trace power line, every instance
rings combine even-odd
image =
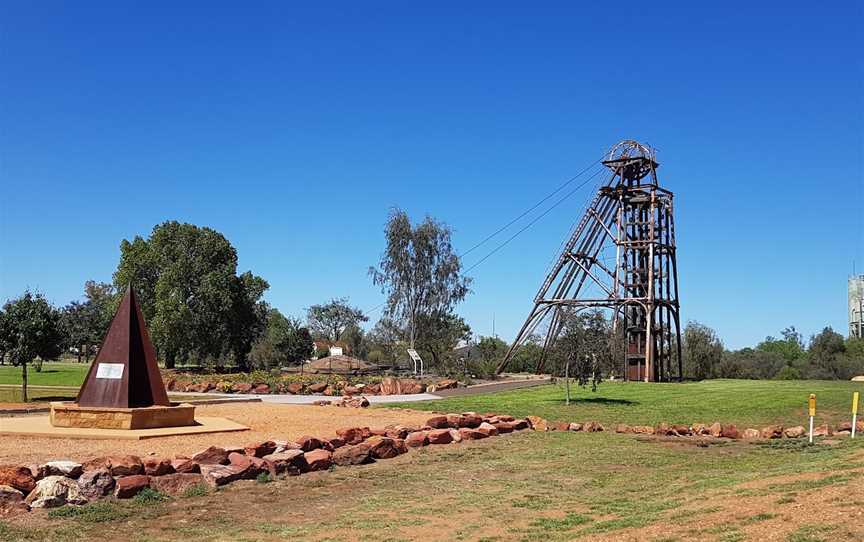
[[[470,267],[463,272],[467,273],[474,269],[509,243],[565,201],[571,196],[588,183],[592,179],[604,170],[600,169],[572,190],[566,194],[558,201],[532,220],[522,228],[475,263]]]
[[[461,254],[460,258],[465,256],[481,246],[505,230],[541,205],[600,162],[603,159],[597,159],[584,169],[568,180],[538,202],[503,226]]]

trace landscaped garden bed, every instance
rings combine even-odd
[[[348,395],[391,395],[416,394],[454,388],[460,384],[454,379],[420,379],[385,376],[324,375],[320,374],[299,375],[295,374],[287,375],[258,371],[247,373],[219,374],[194,374],[165,370],[162,376],[168,391],[204,393],[272,394],[343,396]]]

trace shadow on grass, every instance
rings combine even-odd
[[[639,405],[641,402],[624,399],[616,399],[597,397],[590,397],[584,398],[571,398],[570,403],[573,404],[587,404],[610,405],[624,405],[628,406],[633,405]],[[555,399],[549,402],[563,405],[566,403],[566,399],[563,398],[559,399]]]

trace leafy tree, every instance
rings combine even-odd
[[[421,325],[430,325],[451,314],[454,308],[469,292],[470,279],[462,274],[461,263],[451,244],[451,231],[449,227],[428,217],[415,227],[405,212],[394,208],[385,227],[386,248],[380,260],[378,268],[370,267],[369,272],[375,285],[379,286],[387,297],[385,316],[397,322],[406,332],[408,343],[413,348],[423,332]]]
[[[534,372],[535,369],[543,354],[543,348],[541,342],[541,338],[535,334],[528,338],[526,342],[519,347],[514,353],[512,358],[508,365],[508,370],[516,373],[523,372]]]
[[[27,365],[31,363],[38,357],[44,360],[55,359],[61,354],[63,338],[59,312],[49,304],[42,294],[27,291],[20,297],[7,302],[0,313],[0,340],[13,365],[22,367],[22,397],[24,402],[28,401],[27,386],[28,382]]]
[[[366,334],[366,341],[370,350],[369,360],[378,363],[395,363],[399,357],[401,351],[404,353],[405,346],[402,340],[404,336],[404,330],[391,318],[383,317],[376,324],[370,332]]]
[[[737,351],[727,351],[723,353],[722,360],[716,368],[714,375],[720,378],[772,379],[788,364],[783,356],[776,352],[768,352],[749,348],[745,348]]]
[[[368,317],[358,308],[349,305],[347,298],[339,298],[322,305],[313,305],[307,309],[307,321],[312,334],[317,338],[328,339],[332,341],[339,341],[346,328],[350,326],[359,327],[359,323],[368,321]]]
[[[72,301],[61,310],[61,321],[67,347],[75,347],[79,363],[83,360],[88,361],[95,345],[99,344],[106,333],[115,309],[115,302],[117,298],[115,288],[109,284],[92,281],[86,281],[84,289],[86,299],[82,302]]]
[[[480,356],[468,359],[468,371],[472,374],[483,377],[489,377],[494,375],[498,364],[506,353],[508,345],[502,339],[495,337],[481,337],[476,346]]]
[[[149,238],[136,237],[131,241],[123,240],[121,244],[121,258],[114,276],[114,283],[118,290],[134,284],[155,346],[169,368],[173,368],[179,358],[201,363],[204,359],[223,359],[230,354],[241,371],[247,369],[246,358],[255,339],[263,332],[266,310],[261,298],[268,287],[266,281],[248,272],[237,276],[237,252],[223,235],[209,228],[171,221],[155,226]]]
[[[781,332],[783,338],[779,339],[769,336],[762,342],[757,345],[756,349],[763,352],[768,352],[780,354],[790,366],[805,356],[805,349],[802,336],[794,326],[789,326]]]
[[[366,334],[362,328],[355,324],[349,324],[342,333],[341,337],[341,341],[349,347],[351,355],[359,359],[367,359],[369,351],[369,345],[366,338]]]
[[[563,327],[547,363],[554,374],[561,375],[568,373],[577,380],[580,386],[591,385],[594,390],[605,374],[610,374],[615,371],[618,352],[615,346],[611,324],[605,317],[601,310],[590,310],[579,312],[567,311],[563,316]]]
[[[419,333],[417,338],[416,345],[426,363],[431,367],[442,368],[447,362],[452,361],[448,358],[459,341],[471,339],[471,330],[468,324],[460,317],[450,313],[444,314],[423,315],[418,318],[418,327]]]
[[[313,342],[308,329],[302,326],[299,320],[285,317],[278,309],[272,308],[267,312],[266,325],[266,331],[254,344],[249,357],[253,366],[258,369],[267,369],[289,365],[304,361],[312,355],[313,349]]]
[[[685,373],[688,377],[701,380],[713,377],[723,357],[724,347],[713,329],[694,321],[689,321],[685,328],[683,339],[683,361]]]
[[[861,370],[861,365],[846,354],[846,345],[843,337],[829,326],[825,328],[818,334],[812,337],[810,343],[808,351],[808,364],[805,374],[806,378],[823,379],[848,379],[858,374]]]

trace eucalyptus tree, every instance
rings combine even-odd
[[[386,248],[380,259],[378,267],[370,267],[369,272],[375,285],[379,286],[386,297],[384,315],[399,323],[404,329],[409,346],[414,348],[421,334],[434,332],[434,328],[429,324],[451,315],[456,305],[464,299],[469,292],[471,279],[464,276],[460,259],[452,247],[450,227],[427,216],[422,223],[413,226],[406,212],[397,208],[392,210],[385,227]]]

